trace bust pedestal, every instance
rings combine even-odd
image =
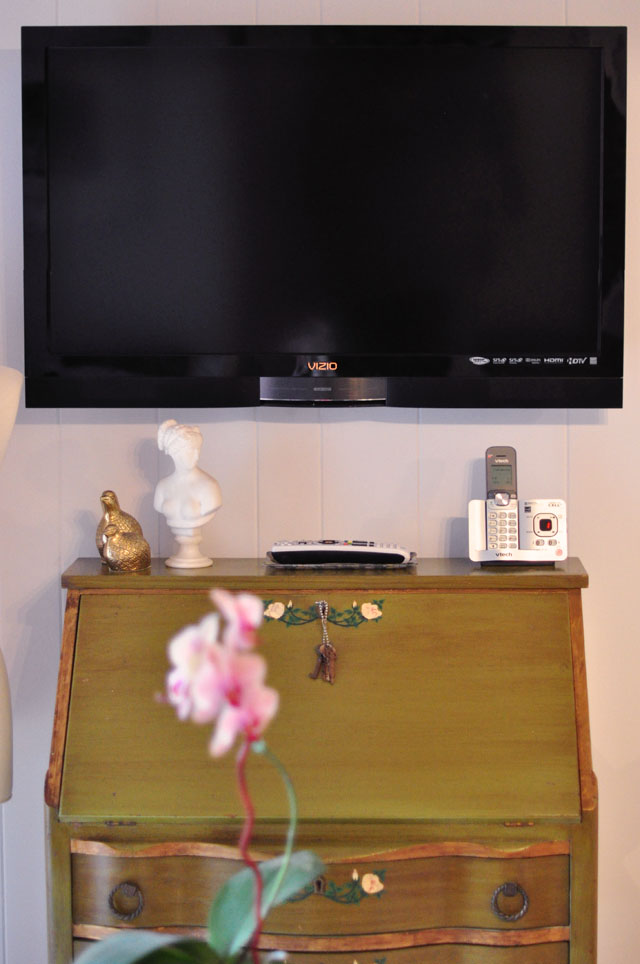
[[[165,560],[165,566],[172,568],[182,568],[187,569],[208,567],[212,565],[212,559],[202,554],[199,547],[202,540],[202,532],[201,527],[187,527],[169,526],[178,545],[178,551]]]

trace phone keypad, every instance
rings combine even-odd
[[[508,507],[498,506],[490,501],[487,506],[487,548],[511,550],[518,548],[518,517],[516,504],[512,502]]]

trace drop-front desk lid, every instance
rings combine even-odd
[[[579,821],[581,813],[578,738],[574,700],[572,647],[578,591],[587,577],[575,559],[551,571],[486,572],[462,560],[422,561],[407,571],[276,572],[253,560],[218,560],[210,572],[172,573],[156,563],[148,576],[111,576],[92,560],[81,560],[65,574],[63,585],[80,593],[75,652],[62,776],[60,815],[62,820],[242,819],[233,771],[233,755],[213,761],[206,752],[211,727],[178,721],[172,709],[158,701],[167,669],[166,646],[173,633],[211,611],[207,588],[247,589],[260,595],[269,614],[261,633],[269,683],[280,691],[280,712],[264,736],[294,778],[302,820],[369,821]],[[251,758],[250,780],[259,820],[285,819],[289,808],[278,775],[258,756]],[[328,634],[337,651],[335,684],[311,678],[322,633],[316,603],[322,597],[330,604]]]

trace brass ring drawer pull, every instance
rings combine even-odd
[[[493,894],[491,900],[491,908],[494,914],[500,919],[504,921],[514,922],[522,918],[526,913],[529,907],[529,899],[525,890],[517,882],[505,882],[496,889]],[[522,907],[515,913],[508,914],[501,911],[498,905],[498,900],[501,895],[512,899],[517,893],[522,897]]]
[[[110,893],[108,899],[108,905],[113,914],[119,919],[124,922],[129,922],[137,918],[141,913],[144,907],[144,900],[141,889],[134,883],[126,881],[117,884]]]

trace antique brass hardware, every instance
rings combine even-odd
[[[525,890],[517,882],[505,882],[496,889],[493,894],[491,900],[491,908],[494,914],[502,920],[512,922],[519,920],[525,915],[529,907],[529,899]],[[511,913],[507,913],[500,909],[498,901],[501,895],[507,898],[514,898],[518,893],[522,899],[522,906],[518,911]]]
[[[142,892],[137,884],[128,881],[124,881],[117,884],[111,891],[108,898],[108,905],[113,914],[119,919],[124,922],[129,922],[137,918],[141,913],[144,907],[144,900]]]

